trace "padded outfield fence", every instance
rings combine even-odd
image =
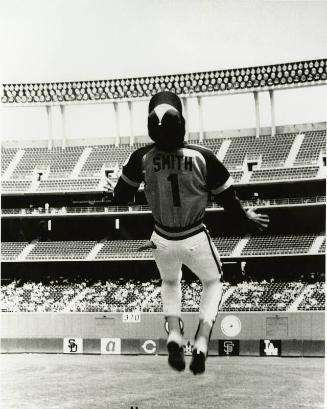
[[[58,353],[81,354],[105,354],[115,355],[119,354],[146,355],[166,354],[166,336],[163,324],[162,314],[158,313],[118,313],[98,314],[92,313],[2,313],[2,330],[1,353]],[[220,313],[213,331],[208,355],[229,356],[325,356],[324,328],[325,312],[316,312],[272,313],[261,312],[257,313]],[[183,318],[185,326],[185,352],[191,355],[193,339],[197,324],[198,315],[194,313],[184,313]]]

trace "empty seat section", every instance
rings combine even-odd
[[[18,150],[17,148],[1,148],[1,175],[3,175],[3,174],[9,165],[16,154]]]
[[[2,180],[1,183],[1,189],[3,193],[21,193],[26,192],[29,188],[32,182],[29,180]]]
[[[262,169],[254,170],[250,178],[250,182],[280,180],[289,180],[310,179],[314,179],[317,175],[319,168],[318,166],[314,166],[308,167],[298,167],[284,168],[266,169]]]
[[[27,245],[29,243],[25,242],[1,242],[1,259],[2,261],[9,260],[16,260],[19,255]]]
[[[83,179],[54,179],[41,181],[37,189],[37,192],[57,192],[64,191],[62,192],[71,191],[93,191],[97,190],[100,179],[98,178],[85,178]]]
[[[97,242],[93,241],[54,241],[52,242],[38,242],[32,250],[26,257],[27,260],[41,260],[64,259],[84,259],[90,252]]]
[[[305,137],[304,138],[298,153],[295,160],[295,165],[300,165],[298,166],[304,165],[317,164],[319,159],[320,153],[326,153],[326,131],[322,130],[317,131],[304,132]]]
[[[307,254],[313,243],[317,235],[310,234],[308,235],[287,235],[265,236],[252,236],[247,243],[242,251],[242,255],[246,256],[255,255],[263,255],[286,254]]]
[[[31,178],[36,167],[45,171],[50,168],[49,178],[68,178],[85,148],[81,146],[75,146],[77,147],[57,148],[48,149],[46,148],[24,148],[24,154],[15,169],[11,177],[13,179],[29,179]]]

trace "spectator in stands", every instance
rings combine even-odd
[[[135,150],[125,165],[114,191],[114,204],[128,204],[133,202],[134,196],[142,181],[145,182],[145,194],[155,221],[155,230],[151,238],[144,248],[152,248],[155,259],[162,278],[161,292],[168,333],[167,347],[169,353],[168,362],[175,369],[180,371],[185,369],[181,316],[181,267],[184,263],[201,279],[203,287],[198,328],[196,334],[190,370],[195,374],[204,373],[209,340],[216,317],[221,297],[221,280],[222,273],[219,255],[203,223],[205,209],[210,193],[233,216],[233,220],[240,228],[241,224],[262,230],[268,226],[269,216],[258,214],[253,210],[244,211],[232,187],[232,179],[227,170],[211,150],[195,145],[184,143],[185,127],[181,101],[178,96],[170,92],[164,91],[152,96],[149,105],[148,126],[149,136],[155,143]]]

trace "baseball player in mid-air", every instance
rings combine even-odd
[[[193,271],[201,281],[203,286],[199,312],[199,322],[195,337],[190,369],[196,375],[204,372],[210,337],[217,314],[222,295],[222,272],[219,254],[208,233],[203,221],[209,195],[213,196],[232,216],[235,223],[252,225],[255,229],[262,230],[268,226],[269,217],[258,213],[254,210],[244,211],[232,186],[232,179],[227,170],[211,150],[199,145],[189,144],[184,141],[185,127],[181,101],[174,93],[163,91],[153,96],[149,102],[148,133],[154,143],[135,150],[123,166],[122,173],[113,192],[115,204],[126,204],[134,201],[134,195],[143,181],[145,194],[154,219],[154,231],[151,238],[144,247],[151,247],[162,279],[161,294],[168,335],[167,343],[168,361],[171,367],[179,371],[185,370],[183,342],[183,324],[181,318],[181,268],[183,264]]]

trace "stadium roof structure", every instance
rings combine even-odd
[[[168,90],[186,98],[193,95],[200,96],[207,96],[282,89],[318,85],[323,85],[327,83],[327,58],[261,66],[226,69],[222,70],[153,76],[104,80],[80,81],[46,83],[2,84],[1,102],[9,106],[46,105],[79,104],[102,103],[137,100],[148,100],[153,95],[162,90]]]

